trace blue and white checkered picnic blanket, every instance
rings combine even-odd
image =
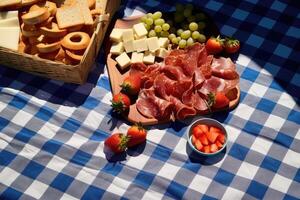
[[[215,0],[209,1],[192,1],[211,15],[224,35],[232,35],[241,41],[242,45],[237,62],[237,68],[240,74],[241,99],[238,108],[228,113],[220,113],[210,116],[224,123],[228,132],[229,138],[226,154],[213,159],[199,159],[190,153],[185,135],[188,123],[179,122],[151,127],[146,145],[130,151],[126,154],[111,157],[104,153],[104,140],[113,132],[118,130],[126,132],[129,124],[111,114],[110,101],[111,97],[109,81],[105,69],[105,56],[102,50],[89,76],[87,84],[80,86],[47,80],[14,70],[0,67],[0,199],[100,199],[189,199],[300,199],[300,64],[299,60],[300,50],[300,6],[298,1],[260,1],[256,0],[220,2]],[[123,5],[125,15],[132,15],[138,10],[152,11],[156,10],[167,11],[173,9],[174,1],[130,0]]]

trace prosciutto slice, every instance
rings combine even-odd
[[[188,116],[192,116],[196,115],[197,112],[196,111],[193,107],[189,106],[188,106],[184,104],[178,99],[174,97],[171,97],[170,100],[174,105],[175,107],[175,114],[174,112],[176,119],[177,119],[181,120],[187,118]]]
[[[207,94],[211,92],[214,93],[219,92],[223,92],[225,93],[230,90],[237,86],[237,85],[239,81],[238,79],[231,80],[227,80],[217,77],[213,76],[209,79],[205,80],[203,85],[199,91],[203,94],[207,95]]]
[[[237,79],[239,76],[237,72],[236,73],[236,69],[235,65],[230,58],[227,58],[221,57],[219,58],[214,58],[211,65],[212,73],[213,75],[221,78],[233,80],[231,79]]]
[[[151,118],[162,119],[166,119],[170,117],[172,110],[173,104],[170,102],[160,98],[155,95],[154,89],[142,89],[144,90],[140,91],[139,97],[136,102],[136,106],[138,111],[143,115],[146,117]]]
[[[156,94],[158,94],[158,96],[166,100],[169,100],[169,96],[173,93],[175,84],[176,84],[176,81],[170,79],[163,74],[159,74],[155,79],[154,82],[153,87],[155,91]]]

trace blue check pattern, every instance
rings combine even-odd
[[[211,117],[218,120],[224,124],[229,134],[227,150],[218,157],[203,158],[196,155],[188,148],[185,133],[191,120],[150,127],[147,143],[118,156],[109,155],[104,148],[104,140],[114,131],[126,131],[130,124],[111,113],[110,102],[111,96],[109,80],[106,73],[104,52],[101,50],[86,84],[81,86],[48,80],[10,69],[0,67],[0,199],[190,199],[282,199],[291,200],[300,198],[300,66],[299,58],[300,52],[300,7],[298,1],[260,1],[256,0],[234,1],[209,1],[205,0],[192,2],[210,14],[219,28],[222,35],[233,36],[241,41],[241,50],[236,62],[240,76],[241,99],[239,106],[231,112],[213,114]],[[118,17],[127,16],[137,13],[137,11],[152,12],[156,10],[167,11],[174,10],[174,1],[131,0],[123,2]]]

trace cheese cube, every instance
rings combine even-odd
[[[0,20],[0,27],[19,27],[19,19],[18,17],[15,17],[7,19],[3,20]]]
[[[165,58],[168,54],[169,52],[164,48],[160,48],[160,49],[156,51],[156,56],[161,58]]]
[[[155,57],[154,53],[153,53],[149,51],[147,51],[144,55],[143,62],[146,64],[153,64],[155,60]]]
[[[160,48],[159,44],[158,40],[159,41],[157,37],[150,37],[152,38],[147,38],[146,40],[149,51],[153,52],[153,53]]]
[[[134,40],[134,34],[132,29],[124,29],[123,31],[122,38],[123,42],[130,41],[130,40]]]
[[[20,28],[18,27],[0,27],[0,38],[3,38],[0,41],[0,46],[3,47],[8,48],[14,50],[18,50],[19,36],[20,32]],[[4,38],[6,39],[3,39]]]
[[[1,12],[0,13],[0,20],[3,20],[11,18],[18,17],[18,11],[3,11]]]
[[[133,52],[131,58],[131,63],[134,63],[143,62],[143,60],[144,54],[142,53]]]
[[[135,24],[133,27],[133,29],[135,33],[138,37],[142,37],[147,35],[148,33],[148,32],[143,23],[137,23],[139,24]]]
[[[110,54],[111,53],[114,55],[119,55],[124,52],[124,47],[122,42],[118,42],[120,43],[113,44],[110,50]]]
[[[129,53],[134,51],[133,40],[128,40],[130,41],[127,41],[123,43],[124,45],[125,50],[128,54]]]
[[[169,39],[164,37],[160,37],[162,38],[159,38],[158,42],[160,47],[163,48],[167,48],[167,47],[169,44]]]
[[[148,37],[146,36],[139,37],[138,35],[134,34],[134,38],[135,40],[140,39],[146,39]]]
[[[122,38],[123,30],[125,29],[114,28],[111,33],[110,35],[110,39],[115,42],[121,42]]]
[[[124,52],[122,54],[117,57],[116,56],[116,60],[118,64],[121,68],[122,69],[124,69],[130,65],[131,61],[127,54]]]
[[[148,48],[147,44],[146,39],[141,39],[133,41],[134,50],[138,52],[140,52],[147,51],[148,49]]]

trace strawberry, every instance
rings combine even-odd
[[[229,105],[230,101],[229,100],[223,92],[216,92],[218,93],[213,94],[215,93],[209,93],[208,96],[208,101],[207,103],[209,107],[212,107],[218,109],[223,108]]]
[[[210,153],[210,147],[211,146],[207,145],[203,147],[203,152],[206,153]]]
[[[212,132],[210,127],[210,131],[206,133],[206,136],[210,143],[215,143],[216,140],[219,135],[219,133],[214,131],[213,129]]]
[[[235,39],[231,37],[227,38],[226,37],[224,47],[226,52],[231,54],[236,53],[239,49],[240,48],[240,44],[239,40]]]
[[[220,39],[222,38],[219,36],[217,38],[213,37],[209,38],[206,43],[206,49],[209,54],[211,54],[215,55],[219,53],[223,50],[224,39]]]
[[[209,143],[207,138],[205,134],[203,133],[201,134],[200,134],[199,138],[200,142],[204,145],[208,145]]]
[[[121,133],[115,133],[106,139],[104,144],[115,153],[120,153],[125,151],[127,147],[128,138],[123,134]]]
[[[195,145],[196,149],[200,151],[202,150],[203,146],[199,140],[196,140]]]
[[[221,142],[223,145],[225,142],[225,138],[224,134],[219,134],[217,138],[217,140]]]
[[[212,126],[210,128],[210,132],[215,132],[219,134],[223,134],[222,130],[216,127]]]
[[[122,88],[122,92],[123,92],[130,95],[137,95],[139,93],[141,86],[141,77],[138,75],[132,75],[127,77],[126,77],[123,82],[120,86]]]
[[[211,144],[210,147],[210,152],[213,153],[217,151],[218,151],[218,146],[215,144]]]
[[[201,136],[199,135],[203,133],[199,126],[198,125],[194,127],[193,126],[192,133],[196,138],[199,138]]]
[[[218,140],[214,143],[217,145],[218,149],[221,149],[223,146],[223,144]]]
[[[209,130],[207,125],[203,124],[199,124],[198,126],[202,131],[203,133],[207,133]]]
[[[192,135],[192,143],[195,145],[197,139],[195,135]]]
[[[129,139],[128,143],[128,147],[130,147],[143,143],[145,141],[146,141],[147,132],[146,131],[142,126],[141,124],[137,124],[130,127],[127,132],[127,136]]]
[[[129,108],[131,103],[130,98],[126,95],[122,93],[117,93],[119,94],[114,95],[112,101],[112,105],[111,105],[114,111],[118,113],[122,113],[129,110]]]

